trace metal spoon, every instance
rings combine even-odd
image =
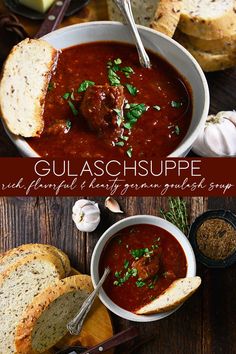
[[[93,292],[90,295],[84,302],[78,314],[67,324],[67,328],[71,335],[78,335],[80,332],[82,328],[84,321],[88,314],[90,310],[99,291],[107,277],[110,272],[110,268],[106,267],[103,275]]]
[[[113,0],[116,5],[119,9],[124,17],[129,27],[134,38],[136,47],[138,52],[139,58],[140,63],[142,67],[147,68],[151,68],[151,63],[145,49],[138,31],[135,23],[132,11],[130,0]]]

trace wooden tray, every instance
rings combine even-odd
[[[98,298],[97,298],[85,322],[82,330],[79,336],[73,336],[68,334],[59,342],[57,344],[54,348],[48,351],[43,354],[54,354],[60,349],[62,349],[67,346],[72,346],[80,344],[83,346],[92,346],[96,345],[105,340],[109,338],[113,335],[113,329],[111,319],[108,311]],[[77,270],[73,269],[70,275],[81,274]],[[113,351],[106,352],[112,354]]]

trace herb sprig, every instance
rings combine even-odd
[[[179,197],[169,197],[168,200],[168,210],[166,211],[160,208],[160,212],[163,218],[171,222],[175,225],[186,235],[188,234],[189,230],[188,216],[187,213],[186,201]]]

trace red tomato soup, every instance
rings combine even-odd
[[[179,243],[169,232],[157,226],[145,224],[139,224],[124,229],[115,234],[105,247],[101,256],[99,267],[100,276],[103,274],[105,267],[110,266],[111,272],[103,286],[104,290],[111,300],[122,308],[132,312],[136,311],[141,307],[149,303],[161,294],[164,290],[168,288],[173,281],[179,278],[185,277],[187,272],[187,261],[183,249]]]
[[[139,62],[137,52],[134,46],[117,42],[95,42],[67,48],[61,52],[56,69],[51,79],[45,101],[44,116],[45,128],[40,137],[28,139],[29,144],[40,156],[57,157],[108,158],[148,158],[163,157],[168,155],[175,150],[184,138],[189,127],[192,115],[192,103],[190,87],[184,78],[164,59],[148,51],[152,65],[151,69],[142,68]]]

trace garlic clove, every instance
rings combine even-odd
[[[72,209],[72,218],[75,223],[77,228],[81,231],[86,232],[91,232],[95,230],[100,222],[101,216],[100,210],[98,204],[93,201],[83,199],[79,199],[74,205]]]
[[[90,205],[88,207],[88,205],[83,208],[84,218],[85,221],[88,222],[97,222],[98,218],[100,217],[100,213],[99,209],[98,204],[94,204],[94,206],[92,209]],[[99,215],[98,213],[99,210]]]
[[[124,213],[120,208],[119,204],[118,203],[114,198],[109,196],[109,197],[106,198],[105,203],[105,207],[109,209],[111,212],[116,213]]]
[[[76,201],[73,207],[74,211],[75,210],[82,208],[87,205],[95,204],[95,202],[93,201],[91,201],[87,199],[81,199],[77,201]]]
[[[236,111],[223,111],[219,112],[216,116],[217,117],[220,119],[227,119],[232,122],[235,126],[236,128]]]

